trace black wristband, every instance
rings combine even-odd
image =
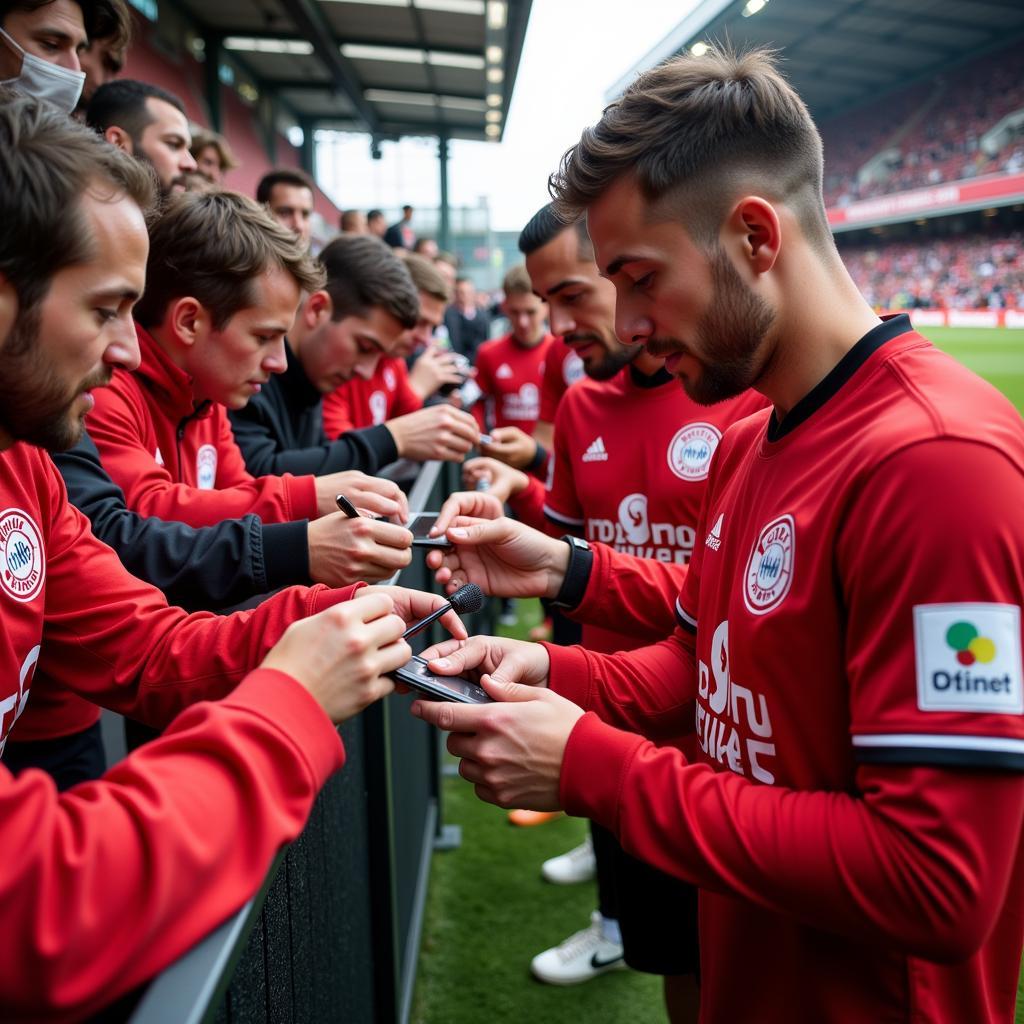
[[[526,473],[537,475],[545,469],[548,457],[548,452],[540,443],[535,441],[535,452],[533,457],[525,468]]]
[[[568,610],[574,609],[581,603],[588,585],[593,564],[594,554],[585,539],[571,535],[564,535],[561,539],[570,546],[569,560],[561,587],[551,603],[553,607]]]

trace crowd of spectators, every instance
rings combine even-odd
[[[928,241],[921,240],[889,243],[881,246],[840,246],[841,255],[853,279],[864,296],[877,309],[941,308],[946,309],[1020,309],[1024,304],[1024,233],[1014,232],[997,238],[987,234]]]
[[[994,57],[988,54],[953,72],[900,91],[824,126],[826,206],[839,206],[880,195],[995,173],[1015,173],[1024,169],[1024,147],[1020,127],[991,147],[982,146],[983,137],[1009,114],[1024,108],[1024,54],[1015,46]],[[879,172],[861,180],[860,171],[871,158],[890,147],[895,156]]]

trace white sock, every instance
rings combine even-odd
[[[622,944],[621,933],[619,923],[616,919],[608,918],[602,915],[601,922],[602,935],[605,941],[618,945]]]

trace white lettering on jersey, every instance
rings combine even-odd
[[[378,425],[385,422],[387,414],[387,397],[385,392],[379,390],[373,392],[368,399],[369,408],[373,424]]]
[[[18,691],[0,701],[0,753],[2,753],[8,735],[23,711],[27,703],[31,681],[41,650],[40,645],[35,645],[28,653],[21,666],[19,673]]]
[[[746,568],[744,583],[744,599],[747,610],[756,615],[766,614],[779,606],[789,591],[793,576],[795,544],[795,527],[793,517],[787,514],[779,517],[767,524],[761,531],[752,549]]]
[[[495,378],[506,379],[511,377],[514,375],[512,370],[507,363],[502,363],[495,373]]]
[[[670,443],[667,454],[668,464],[674,474],[681,479],[689,481],[705,480],[708,475],[712,458],[717,448],[722,434],[714,425],[702,422],[689,424],[678,431]]]
[[[917,605],[913,608],[918,704],[923,712],[980,712],[1002,714],[1024,714],[1024,674],[1022,670],[1020,606],[990,603]]]
[[[21,603],[30,602],[40,594],[45,578],[45,563],[40,531],[29,515],[20,509],[10,508],[0,512],[0,587],[4,593]]]
[[[505,394],[503,398],[503,414],[506,419],[521,420],[536,420],[539,415],[539,389],[535,383],[523,383],[518,392]]]
[[[582,461],[585,462],[607,461],[609,457],[602,437],[598,436],[590,445],[582,456]]]
[[[197,488],[211,491],[215,486],[218,459],[216,447],[209,444],[204,444],[198,450],[196,460]]]
[[[649,515],[649,498],[640,491],[625,496],[619,503],[616,521],[600,518],[587,518],[585,527],[587,539],[611,544],[619,551],[664,562],[686,563],[692,554],[696,538],[696,531],[690,526],[664,522],[651,522]]]
[[[714,524],[705,541],[705,546],[716,552],[720,549],[721,543],[721,534],[724,518],[724,513],[721,513]]]
[[[750,776],[765,784],[774,784],[775,776],[761,761],[776,754],[775,744],[770,741],[773,734],[767,703],[763,694],[757,694],[732,679],[728,643],[729,624],[725,619],[716,629],[712,639],[710,667],[702,661],[698,661],[698,699],[696,707],[696,728],[699,744],[711,759],[728,766],[735,773]]]

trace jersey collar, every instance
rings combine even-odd
[[[771,413],[768,424],[767,439],[771,443],[780,440],[798,427],[839,392],[871,355],[888,342],[913,330],[908,314],[899,314],[888,317],[862,337],[843,357],[823,379],[794,406],[780,423],[776,418],[775,411]]]

